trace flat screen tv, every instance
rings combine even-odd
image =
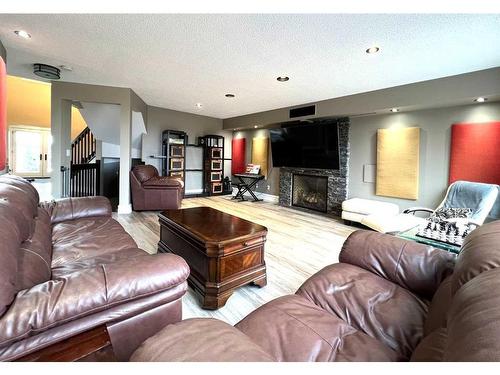
[[[274,167],[288,167],[339,170],[338,128],[336,122],[322,122],[317,123],[284,127],[270,130],[272,157]]]

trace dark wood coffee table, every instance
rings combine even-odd
[[[268,228],[209,207],[197,207],[177,210],[166,210],[159,214],[160,230],[160,241],[157,248],[161,252],[171,252],[184,258],[190,267],[189,284],[202,299],[202,307],[206,309],[216,309],[223,306],[236,288],[251,283],[261,287],[267,285],[266,268],[264,257],[264,246]]]

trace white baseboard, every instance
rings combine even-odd
[[[279,198],[278,196],[264,193],[253,191],[254,193],[259,199],[263,199],[263,201],[277,204],[279,202]],[[253,198],[249,192],[246,192],[244,195],[245,198],[253,199]],[[233,188],[233,196],[237,193],[238,189],[237,188]]]
[[[130,204],[120,205],[119,203],[117,211],[118,214],[128,214],[132,213],[132,205]]]

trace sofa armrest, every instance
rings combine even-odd
[[[176,288],[185,282],[189,274],[189,267],[182,258],[172,254],[161,254],[140,256],[109,264],[102,264],[96,267],[72,273],[19,292],[8,310],[0,319],[0,347],[64,324],[105,310],[122,304]],[[179,298],[185,293],[185,289],[179,288],[180,295],[173,295],[172,300]]]
[[[87,197],[65,198],[54,201],[41,203],[40,206],[46,210],[50,215],[52,224],[60,223],[60,222],[83,218],[90,217],[110,217],[112,212],[111,205],[108,198],[101,196],[95,196],[91,197]]]
[[[135,351],[130,360],[138,362],[169,362],[173,361],[196,362],[263,362],[274,361],[274,359],[242,332],[227,323],[211,318],[197,318],[184,320],[167,326],[154,336],[148,339]]]
[[[340,262],[355,265],[393,282],[413,292],[422,297],[429,299],[433,296],[437,288],[446,277],[453,272],[456,255],[443,250],[395,237],[390,235],[362,230],[351,233],[344,244],[339,257]]]
[[[142,183],[142,187],[146,188],[169,189],[182,189],[184,185],[183,181],[179,178],[175,177],[164,176],[162,177],[154,177]]]

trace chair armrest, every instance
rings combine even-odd
[[[182,180],[176,177],[162,176],[164,177],[154,177],[142,183],[143,188],[144,187],[151,188],[164,189],[173,188],[177,189],[179,188],[183,188],[184,184]]]
[[[54,201],[40,203],[40,206],[48,212],[51,217],[52,224],[60,223],[60,222],[90,217],[110,217],[112,213],[111,205],[108,198],[101,196],[94,196],[92,197],[85,197],[65,198]]]
[[[172,289],[184,283],[189,274],[189,268],[182,258],[172,254],[160,254],[158,255],[142,255],[111,264],[102,264],[92,268],[72,273],[19,292],[8,310],[0,319],[0,347],[64,324],[105,310],[125,303]],[[183,295],[186,289],[180,289],[181,294],[171,297],[176,299]]]
[[[169,362],[173,361],[202,362],[261,362],[274,361],[274,359],[242,332],[227,323],[211,318],[194,318],[169,325],[152,337],[148,339],[135,351],[129,360],[137,362]]]
[[[360,230],[351,234],[344,243],[339,258],[341,262],[355,265],[393,282],[413,292],[422,297],[431,299],[437,288],[446,277],[453,272],[456,255],[443,250],[395,237],[390,235],[370,231]]]
[[[422,207],[413,207],[406,209],[402,212],[406,214],[413,213],[411,214],[415,214],[417,212],[427,212],[432,214],[435,211],[433,210],[428,208]]]

